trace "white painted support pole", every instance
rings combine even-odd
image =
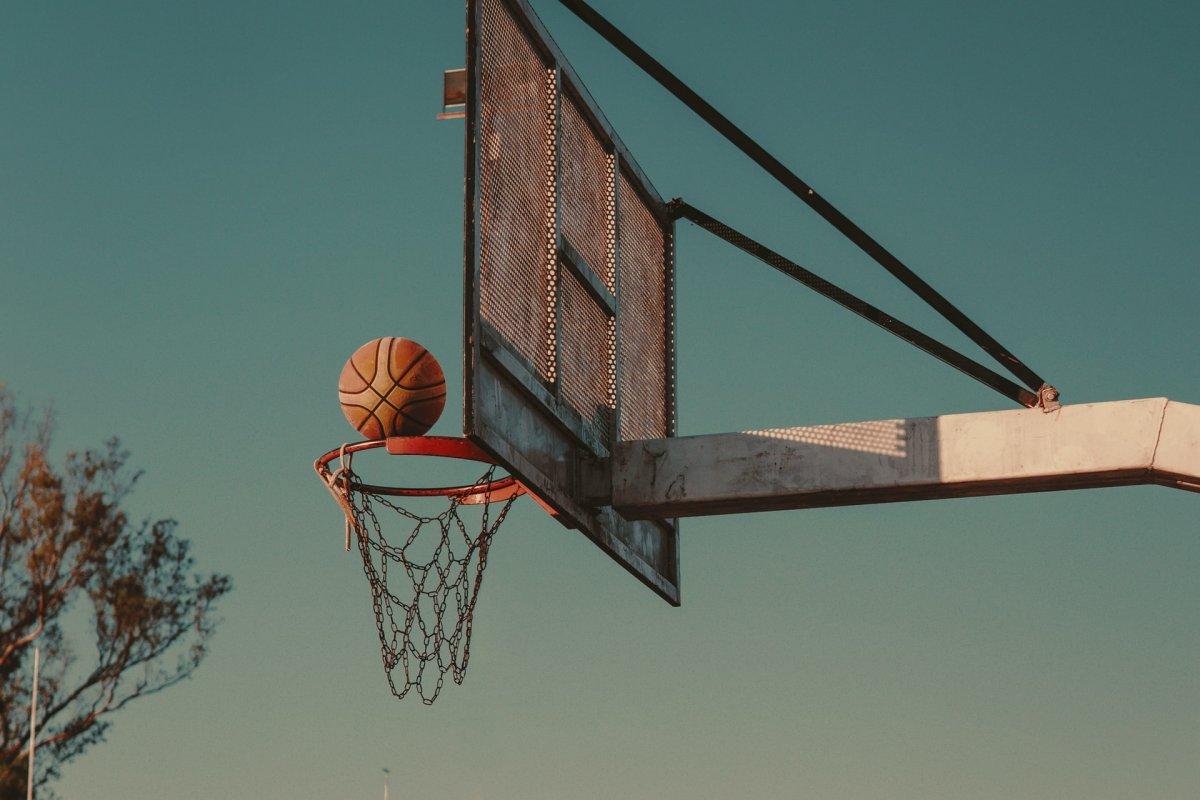
[[[37,708],[39,681],[40,655],[40,648],[35,647],[34,654],[32,687],[31,692],[29,752],[28,759],[27,792],[27,800],[33,800],[34,794],[35,759],[36,730],[37,726]]]
[[[1156,483],[1200,492],[1200,406],[1158,398],[1066,406],[1049,414],[1033,409],[850,423],[618,443],[613,455],[613,506],[629,519],[690,516]]]

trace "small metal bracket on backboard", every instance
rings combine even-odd
[[[465,118],[466,114],[467,86],[467,73],[465,68],[444,70],[443,77],[443,111],[437,115],[437,120],[460,119]]]
[[[1043,384],[1038,391],[1038,405],[1044,413],[1049,413],[1061,409],[1060,393],[1056,388],[1048,384]]]

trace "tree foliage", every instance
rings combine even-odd
[[[214,603],[231,588],[227,575],[197,575],[187,540],[178,537],[174,520],[130,521],[121,505],[142,474],[128,467],[128,454],[114,438],[98,449],[69,453],[59,467],[50,460],[53,421],[49,413],[37,420],[16,408],[11,396],[0,385],[0,800],[25,796],[33,647],[41,647],[36,785],[43,785],[56,778],[62,765],[105,737],[115,712],[135,699],[157,693],[189,677],[202,661],[216,624]]]

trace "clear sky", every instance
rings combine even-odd
[[[135,513],[177,517],[203,566],[235,577],[211,656],[191,682],[121,712],[107,742],[69,766],[59,787],[66,798],[230,797],[281,800],[378,797],[382,766],[392,768],[394,798],[1028,798],[1195,798],[1200,781],[1200,499],[1180,492],[1144,488],[685,520],[682,540],[683,608],[670,609],[584,541],[524,502],[497,536],[477,617],[471,673],[430,708],[392,702],[382,678],[367,589],[356,557],[341,552],[340,515],[311,472],[312,457],[353,435],[339,414],[334,385],[343,359],[364,340],[405,334],[431,347],[447,370],[452,401],[435,433],[460,432],[462,122],[437,122],[441,70],[464,63],[460,2],[8,2],[0,26],[0,378],[26,402],[56,404],[64,449],[120,434],[148,475],[130,502]],[[598,0],[598,7],[1056,385],[1070,403],[1157,395],[1199,403],[1200,185],[1200,5],[1175,2],[1066,2]],[[684,224],[679,243],[680,430],[689,433],[1006,408],[1007,401]],[[895,282],[551,0],[533,3],[664,196],[681,195],[918,326],[974,352]],[[375,466],[402,481],[411,465],[379,460]]]

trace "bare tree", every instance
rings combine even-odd
[[[189,677],[205,657],[207,643],[215,628],[214,603],[231,588],[228,576],[195,574],[187,540],[176,537],[174,520],[130,521],[121,505],[142,474],[127,467],[128,455],[114,438],[99,449],[68,454],[59,468],[49,458],[53,423],[49,413],[36,420],[18,408],[0,384],[0,800],[25,797],[32,650],[36,642],[43,654],[40,682],[37,786],[43,786],[58,776],[62,765],[105,737],[113,713],[135,699],[156,693]],[[90,621],[90,635],[73,633]]]

